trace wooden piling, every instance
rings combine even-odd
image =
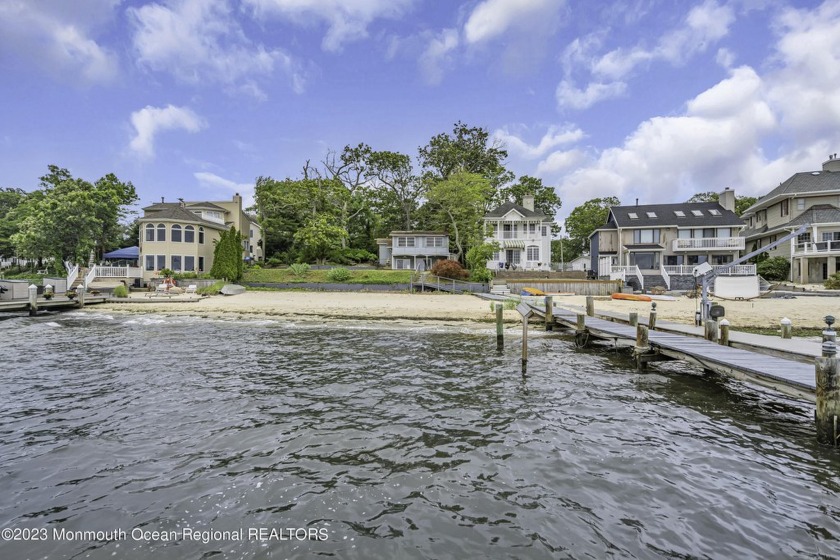
[[[780,321],[781,327],[781,335],[783,339],[792,339],[792,321],[785,317]]]
[[[655,330],[656,318],[656,304],[654,301],[651,305],[651,309],[650,313],[648,326],[649,330]]]
[[[586,296],[586,315],[592,317],[594,317],[595,313],[594,306],[594,297],[592,296]]]
[[[553,307],[553,296],[545,296],[545,331],[552,331],[554,326]]]
[[[717,341],[718,337],[718,325],[716,320],[710,318],[705,321],[705,339],[713,342]]]
[[[629,325],[635,327],[638,325],[638,313],[636,312],[630,312],[629,315]]]
[[[85,297],[86,289],[84,285],[80,285],[77,289],[77,294],[78,306],[82,309],[85,305]]]
[[[522,356],[521,360],[522,364],[522,372],[524,376],[527,368],[528,354],[528,327],[529,317],[523,317],[522,347]]]
[[[576,329],[578,332],[582,332],[586,329],[585,322],[585,315],[580,314],[576,314]]]
[[[840,432],[838,432],[838,418],[840,418],[840,375],[838,375],[838,360],[836,356],[836,345],[830,341],[823,344],[822,357],[815,360],[816,391],[816,407],[815,418],[817,437],[818,442],[835,446],[840,445]]]
[[[497,347],[501,350],[504,345],[504,335],[503,312],[503,304],[495,303],[496,327]]]
[[[720,328],[720,336],[719,341],[720,345],[729,346],[729,328],[730,324],[727,319],[722,319],[719,324]]]
[[[28,286],[29,308],[29,316],[33,316],[37,314],[38,305],[37,302],[37,286],[33,284]]]
[[[639,370],[643,370],[647,368],[647,361],[644,356],[650,351],[649,340],[649,329],[644,325],[638,323],[636,334],[636,345],[634,349],[634,354],[636,361],[637,367]]]

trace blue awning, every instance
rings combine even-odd
[[[139,259],[140,250],[138,246],[134,246],[132,247],[122,248],[104,254],[103,257],[105,259],[110,259],[114,260],[119,259],[131,260],[135,260]]]

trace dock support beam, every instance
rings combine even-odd
[[[781,329],[781,335],[783,339],[792,339],[792,321],[786,317],[780,321]]]
[[[37,302],[37,286],[33,284],[28,286],[29,308],[29,316],[36,316],[38,307]]]
[[[720,345],[729,346],[729,328],[730,324],[728,320],[724,319],[720,321],[720,337],[719,341]]]
[[[86,289],[84,285],[80,285],[77,289],[78,306],[83,309],[85,305],[85,297]]]
[[[592,317],[594,317],[595,313],[594,306],[594,297],[592,296],[586,296],[586,315]]]
[[[628,318],[629,316],[629,325],[635,328],[638,324],[638,313],[636,312],[630,312]]]
[[[709,318],[705,322],[705,338],[709,341],[716,342],[718,338],[718,324],[716,320]]]
[[[576,314],[575,344],[579,349],[587,346],[589,342],[589,334],[585,324],[586,316],[582,314]]]
[[[503,304],[495,303],[496,329],[497,350],[503,351],[504,341],[504,335],[503,312]]]
[[[554,326],[553,307],[553,296],[545,296],[545,331],[552,331]]]
[[[634,353],[638,369],[642,370],[647,368],[647,364],[644,355],[650,352],[649,339],[649,329],[645,325],[637,324],[636,339],[636,345],[634,349]]]
[[[840,375],[838,375],[838,360],[836,356],[836,347],[833,342],[829,341],[822,344],[822,357],[816,359],[815,367],[816,381],[816,406],[815,417],[817,438],[818,442],[831,445],[837,447],[840,443],[840,391]]]

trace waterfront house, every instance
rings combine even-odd
[[[143,208],[144,216],[138,219],[140,234],[140,263],[144,282],[158,275],[160,270],[168,268],[176,272],[209,272],[213,264],[214,242],[220,238],[220,233],[234,227],[243,235],[242,252],[243,260],[251,262],[263,260],[262,228],[257,224],[255,217],[249,215],[243,210],[241,197],[237,192],[230,201],[168,202],[162,201]]]
[[[743,213],[747,226],[743,234],[746,240],[746,251],[752,251],[765,246],[805,224],[810,224],[809,230],[796,238],[781,244],[767,253],[772,257],[782,256],[791,262],[791,280],[800,283],[820,283],[840,270],[840,160],[834,153],[822,165],[822,170],[796,173],[760,199]]]
[[[496,242],[500,248],[494,254],[486,266],[491,269],[550,270],[551,254],[551,229],[553,218],[534,210],[534,197],[526,194],[521,205],[511,202],[507,202],[487,212],[483,218],[485,241],[489,243]]]
[[[668,289],[690,289],[694,280],[692,273],[695,266],[704,263],[720,267],[737,259],[745,244],[744,238],[739,235],[745,224],[735,213],[735,192],[727,188],[719,197],[719,202],[708,202],[623,206],[611,207],[605,224],[594,231],[590,237],[590,265],[601,277],[620,278],[642,289],[658,286]],[[746,265],[726,271],[731,274],[755,274],[755,266]]]
[[[434,231],[391,231],[389,238],[381,238],[376,240],[379,248],[379,264],[383,266],[389,266],[393,269],[421,270],[428,270],[439,260],[444,260],[450,258],[449,245],[449,237],[446,232]]]

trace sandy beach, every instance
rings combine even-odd
[[[446,322],[458,324],[493,322],[495,317],[489,301],[470,295],[344,292],[251,291],[235,296],[215,296],[189,302],[157,298],[147,298],[144,293],[131,295],[136,302],[98,305],[90,309],[112,311],[209,316],[258,316],[316,320],[321,319],[344,320],[412,320]],[[799,296],[793,299],[762,298],[749,301],[712,300],[725,308],[727,318],[733,327],[777,327],[784,316],[792,320],[794,327],[823,327],[823,316],[830,314],[840,317],[840,297]],[[675,301],[657,301],[658,319],[693,325],[698,300],[679,296]],[[598,297],[595,302],[596,309],[627,313],[635,311],[643,315],[650,313],[651,303],[643,302],[619,301]],[[554,296],[555,305],[585,307],[585,296]],[[517,311],[508,309],[504,314],[506,323],[520,321]]]

